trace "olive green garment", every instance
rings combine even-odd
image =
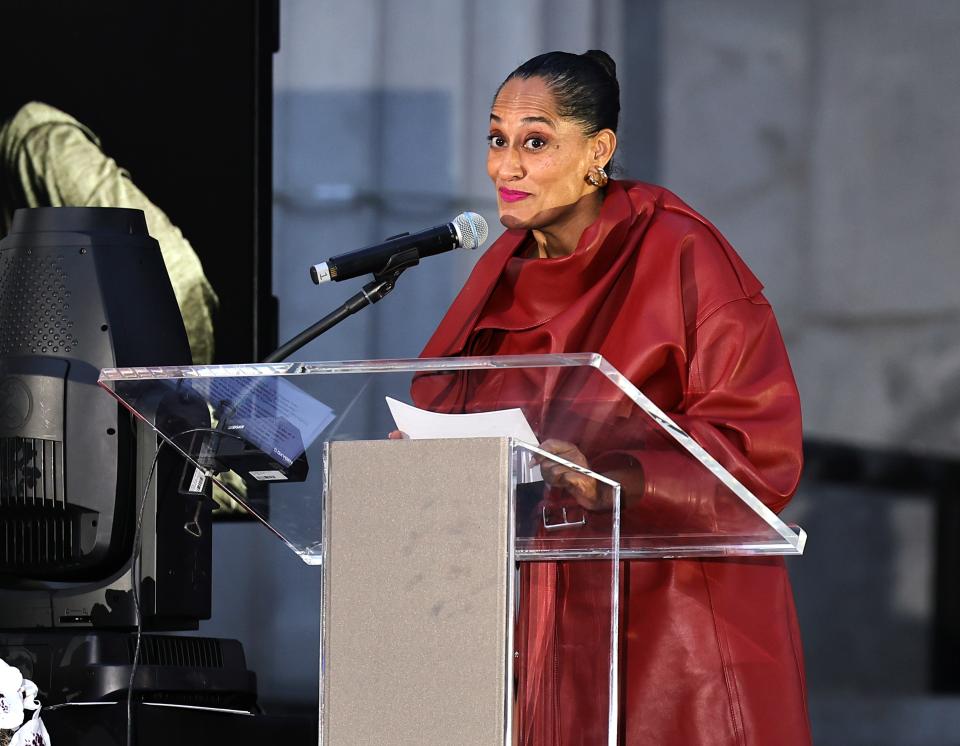
[[[158,242],[184,321],[194,364],[212,363],[214,349],[213,316],[218,304],[217,297],[205,276],[199,259],[190,244],[170,219],[137,188],[126,171],[104,153],[94,133],[68,114],[42,103],[33,102],[24,106],[10,119],[0,125],[0,237],[8,232],[14,210],[23,207],[52,206],[88,206],[136,208],[144,211],[149,232]]]

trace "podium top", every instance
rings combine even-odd
[[[525,416],[539,444],[560,455],[534,457],[602,477],[597,485],[621,484],[622,500],[620,557],[803,553],[805,534],[784,524],[765,503],[763,475],[744,459],[732,465],[723,453],[711,454],[648,396],[598,354],[571,354],[127,368],[103,369],[98,383],[234,496],[309,563],[319,556],[326,444],[335,440],[378,440],[395,429],[384,397],[390,397],[439,414],[472,414],[518,408]],[[534,505],[566,504],[599,520],[611,501],[588,503],[571,498],[571,489],[527,484],[522,490],[535,493]],[[517,449],[543,454],[517,440]]]

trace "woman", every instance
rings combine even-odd
[[[760,284],[715,228],[668,191],[641,183],[609,181],[606,172],[617,146],[619,91],[613,61],[601,51],[579,55],[555,52],[535,57],[510,74],[497,92],[490,114],[488,172],[496,188],[501,221],[508,230],[483,256],[422,354],[426,357],[599,351],[774,511],[782,509],[797,486],[801,465],[799,398],[776,322]],[[689,745],[694,744],[809,744],[801,649],[789,581],[781,559],[635,561],[624,564],[620,731],[625,744]],[[575,565],[535,564],[523,581],[530,611],[520,622],[519,742],[526,744],[595,744],[604,709],[583,695],[585,681],[601,688],[605,672],[590,664],[602,653],[589,639],[591,607],[603,596],[586,563]],[[546,440],[544,448],[624,480],[626,510],[670,511],[668,484],[686,478],[639,451],[598,465],[612,449],[571,436]],[[511,404],[513,383],[487,377],[454,388],[419,379],[413,395],[421,405],[452,410]],[[590,481],[565,470],[544,469],[546,481],[588,509],[601,512],[608,505]],[[545,673],[532,662],[552,653],[557,664]]]

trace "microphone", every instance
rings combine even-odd
[[[391,238],[381,243],[333,257],[310,267],[310,274],[313,281],[317,285],[331,280],[340,281],[368,274],[375,274],[383,270],[391,259],[406,252],[411,252],[412,264],[416,264],[421,258],[446,252],[458,248],[475,249],[488,238],[488,226],[483,217],[476,213],[464,212],[457,216],[452,222],[413,234],[403,234]]]

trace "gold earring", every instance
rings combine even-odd
[[[585,178],[588,183],[593,186],[599,188],[603,188],[608,183],[609,178],[603,167],[599,166],[594,166],[589,169]]]

